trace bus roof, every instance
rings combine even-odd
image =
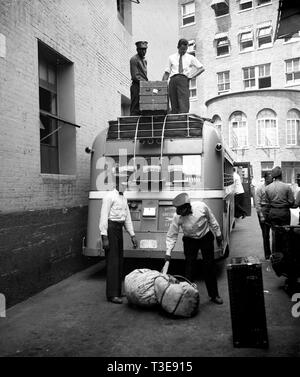
[[[202,138],[204,120],[205,121],[210,121],[210,119],[200,117],[194,114],[169,114],[165,115],[151,115],[135,116],[119,117],[117,120],[109,121],[109,125],[107,137],[107,140],[136,139],[140,140],[145,139],[183,138],[188,137]]]

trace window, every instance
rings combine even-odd
[[[295,42],[296,42],[300,41],[300,31],[297,32],[284,38],[284,43]]]
[[[265,162],[261,162],[261,178],[264,178],[264,174],[267,172],[271,172],[272,168],[273,170],[274,165],[274,161],[267,161]]]
[[[269,87],[271,87],[271,64],[269,63],[265,64],[251,67],[243,68],[243,75],[244,87],[246,90],[251,89],[261,89]]]
[[[272,36],[273,30],[271,24],[266,24],[259,26],[258,24],[257,31],[257,40],[258,48],[268,47],[272,46]]]
[[[192,2],[182,5],[182,26],[190,25],[191,24],[195,23],[195,2]]]
[[[299,111],[294,109],[289,111],[287,116],[286,131],[286,142],[288,146],[300,146],[300,113]]]
[[[196,45],[194,40],[190,40],[189,42],[188,40],[188,47],[187,52],[192,55],[195,56],[196,50]]]
[[[257,2],[257,6],[266,5],[264,4],[269,4],[273,1],[271,0],[256,0]]]
[[[258,87],[259,89],[264,88],[271,87],[271,77],[270,68],[271,64],[264,64],[258,66]]]
[[[292,184],[296,182],[296,177],[297,179],[298,174],[300,174],[300,162],[296,161],[287,161],[283,162],[283,160],[281,165],[282,169],[282,174],[283,182]]]
[[[240,10],[244,10],[251,9],[252,7],[252,0],[248,1],[250,0],[239,0],[239,8]]]
[[[248,28],[246,29],[240,30],[239,37],[239,39],[240,51],[244,52],[253,50],[253,33],[252,29]]]
[[[286,83],[288,84],[299,83],[300,81],[300,58],[296,58],[294,59],[286,60]]]
[[[228,55],[229,53],[229,44],[228,33],[219,33],[215,35],[215,39],[214,40],[216,44],[216,50],[217,56],[221,56]]]
[[[258,113],[257,118],[257,145],[260,147],[274,147],[278,146],[277,127],[277,120],[275,112],[269,109],[264,109]]]
[[[189,81],[190,98],[190,99],[194,99],[197,98],[197,91],[196,78],[194,78]]]
[[[244,113],[238,111],[238,112],[233,113],[230,119],[231,140],[231,144],[232,148],[243,148],[248,146],[248,132],[247,119]]]
[[[41,172],[47,174],[75,174],[76,170],[75,162],[76,160],[76,132],[75,123],[64,119],[74,119],[74,97],[73,86],[74,72],[72,63],[42,43],[38,41],[39,79],[39,95],[40,117],[40,146]]]
[[[223,72],[217,73],[218,79],[218,93],[226,92],[230,90],[230,73],[229,71],[225,71]]]
[[[221,116],[215,115],[214,115],[212,119],[214,127],[218,129],[220,131],[222,131],[222,121],[220,117]]]
[[[217,17],[218,17],[229,14],[229,1],[227,0],[212,0],[211,5],[211,6],[214,10],[216,18]]]

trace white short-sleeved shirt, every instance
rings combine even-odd
[[[182,56],[183,74],[185,75],[189,78],[193,78],[197,73],[199,70],[203,69],[203,65],[202,64],[197,58],[192,55],[188,53],[186,53]],[[180,56],[179,52],[169,56],[168,65],[165,70],[165,72],[169,73],[169,77],[172,77],[174,75],[179,73],[179,60]]]

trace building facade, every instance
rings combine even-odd
[[[91,264],[81,254],[82,240],[85,236],[87,223],[87,208],[90,176],[90,155],[85,152],[86,146],[91,146],[97,134],[107,126],[108,121],[128,112],[130,93],[130,80],[129,59],[136,51],[134,43],[137,39],[147,39],[151,30],[141,33],[144,20],[136,16],[146,4],[142,1],[120,0],[2,0],[0,4],[0,131],[1,135],[0,152],[0,293],[4,294],[9,306]],[[147,14],[147,24],[164,35],[164,43],[155,47],[163,56],[167,44],[173,49],[172,37],[169,45],[167,29],[178,36],[177,19],[166,23],[166,10],[173,6],[177,16],[177,4],[168,0],[161,11]],[[162,66],[155,74],[161,78],[163,70]]]
[[[295,178],[300,172],[300,37],[299,33],[284,39],[274,39],[277,19],[278,0],[206,0],[184,1],[179,1],[180,35],[188,39],[196,55],[203,64],[206,70],[194,84],[195,90],[191,95],[191,111],[204,114],[214,120],[215,125],[221,129],[225,143],[231,147],[236,153],[238,161],[250,161],[253,168],[254,182],[258,184],[264,171],[269,170],[276,165],[283,166],[283,180],[295,185]]]

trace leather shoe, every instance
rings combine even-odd
[[[215,303],[221,305],[219,304],[223,304],[223,301],[221,297],[217,296],[213,298],[211,298],[211,301]]]
[[[108,302],[109,301],[116,304],[121,304],[123,303],[122,298],[115,296],[117,297],[112,297],[108,298]]]

